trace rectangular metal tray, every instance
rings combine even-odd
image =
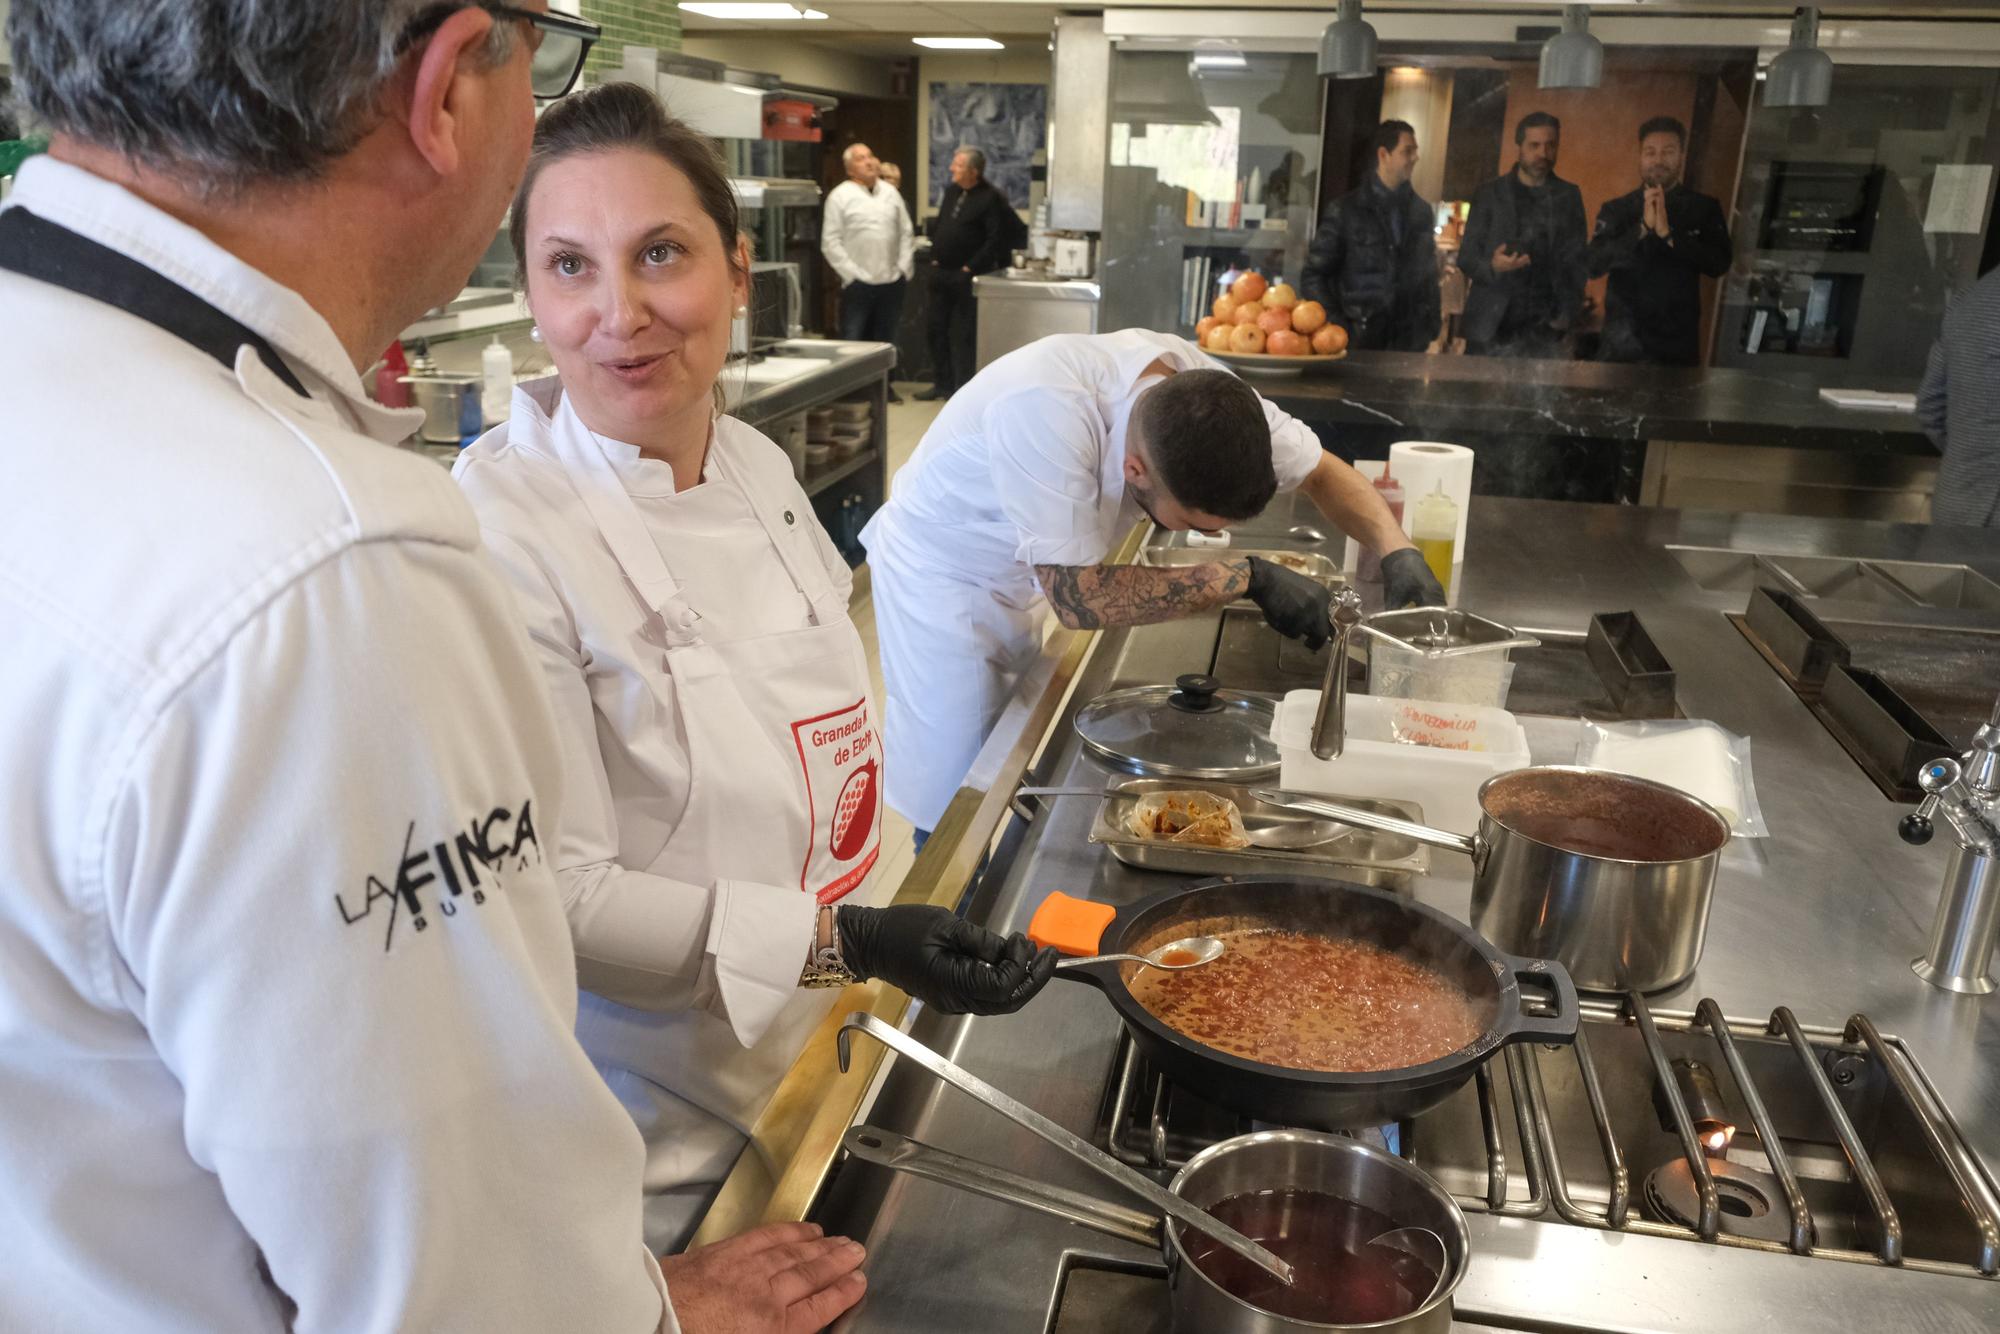
[[[1848,648],[1801,600],[1781,590],[1761,586],[1752,592],[1744,618],[1751,634],[1798,687],[1811,693],[1823,684],[1831,667],[1846,665],[1851,660]]]
[[[1586,642],[1586,655],[1608,690],[1613,704],[1625,718],[1671,718],[1676,714],[1675,671],[1653,641],[1634,611],[1601,613],[1591,616]]]
[[[1428,871],[1429,849],[1409,839],[1358,829],[1319,848],[1305,851],[1280,851],[1251,848],[1235,850],[1177,845],[1130,833],[1130,812],[1140,797],[1163,791],[1201,790],[1236,802],[1242,811],[1263,808],[1247,787],[1221,783],[1163,779],[1130,779],[1116,783],[1100,803],[1089,834],[1090,842],[1106,847],[1121,863],[1141,869],[1193,875],[1222,875],[1288,872],[1316,874],[1397,891],[1407,891],[1415,877]],[[1336,801],[1418,822],[1423,819],[1420,804],[1372,798],[1330,797]]]
[[[1829,673],[1819,701],[1823,717],[1878,782],[1909,801],[1922,796],[1915,779],[1925,765],[1954,752],[1947,740],[1884,679],[1872,671],[1844,664]]]

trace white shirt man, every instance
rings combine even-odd
[[[901,193],[881,178],[879,161],[865,144],[854,144],[842,154],[849,178],[829,192],[823,206],[822,245],[826,258],[842,280],[841,337],[893,343],[907,282],[913,271],[914,229]]]

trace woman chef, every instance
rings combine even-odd
[[[998,1013],[1017,1009],[1048,980],[1055,958],[934,908],[833,906],[867,878],[880,844],[881,744],[862,643],[847,614],[852,575],[817,522],[785,454],[756,430],[716,413],[715,385],[728,349],[732,313],[748,300],[748,265],[731,188],[715,151],[638,86],[620,81],[574,95],[543,115],[510,225],[530,307],[558,374],[516,390],[511,419],[464,452],[455,471],[527,618],[566,739],[564,827],[558,833],[557,867],[579,958],[579,1039],[647,1137],[647,1241],[656,1251],[678,1248],[728,1171],[774,1086],[832,1000],[813,987],[878,975],[941,1010]]]

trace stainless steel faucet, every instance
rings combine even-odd
[[[1351,587],[1342,587],[1330,604],[1330,622],[1333,633],[1330,659],[1311,738],[1311,752],[1322,761],[1338,758],[1344,749],[1344,734],[1348,654],[1354,631],[1363,619],[1359,594]]]
[[[1996,988],[1990,962],[2000,933],[2000,700],[1996,703],[1987,723],[1976,731],[1969,749],[1957,759],[1941,758],[1924,767],[1917,781],[1926,794],[1916,810],[1899,822],[1898,834],[1911,845],[1928,843],[1934,832],[1932,817],[1941,811],[1956,837],[1926,955],[1912,962],[1914,971],[1930,984],[1953,992],[1986,995]]]

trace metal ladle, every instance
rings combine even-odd
[[[1436,1274],[1432,1287],[1413,1309],[1421,1310],[1429,1304],[1445,1281],[1450,1262],[1450,1254],[1441,1237],[1430,1228],[1413,1225],[1392,1229],[1373,1238],[1363,1248],[1379,1246],[1406,1255],[1423,1263]],[[1404,1238],[1415,1240],[1418,1235],[1427,1238],[1436,1249],[1435,1260],[1402,1243]]]
[[[1145,954],[1120,953],[1064,958],[1056,964],[1057,971],[1092,964],[1112,962],[1130,962],[1167,971],[1180,971],[1201,966],[1217,958],[1224,952],[1225,943],[1218,938],[1210,936],[1193,936],[1169,942]],[[1165,962],[1164,957],[1177,951],[1184,952],[1192,957],[1178,962]]]

